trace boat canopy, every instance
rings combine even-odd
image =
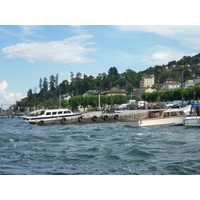
[[[199,117],[200,113],[200,103],[192,103],[191,106],[190,115],[189,116],[191,117],[196,115],[197,116],[198,115]]]
[[[192,103],[192,107],[200,107],[200,103]]]

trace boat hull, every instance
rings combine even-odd
[[[166,126],[179,125],[183,125],[183,122],[185,118],[185,116],[181,116],[179,117],[173,117],[157,119],[138,120],[130,121],[132,120],[128,121],[125,121],[124,124],[126,126],[136,127],[140,127],[157,126]]]
[[[188,127],[200,127],[200,117],[187,117],[186,119],[185,117],[184,124],[187,128]]]

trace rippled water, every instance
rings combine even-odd
[[[75,175],[94,174],[99,175],[103,174],[130,175],[139,175],[158,174],[162,175],[183,174],[200,174],[200,128],[187,129],[183,126],[169,127],[162,127],[136,128],[124,127],[122,123],[112,123],[77,125],[60,125],[40,126],[30,125],[17,118],[13,119],[0,119],[0,174],[27,174],[31,175],[42,174],[62,174]]]

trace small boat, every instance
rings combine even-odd
[[[44,125],[44,122],[46,121],[59,120],[60,118],[61,122],[62,123],[66,123],[67,119],[65,118],[69,117],[78,116],[82,114],[80,113],[73,113],[71,110],[67,109],[51,109],[53,110],[45,109],[41,109],[43,110],[38,110],[30,112],[28,115],[23,117],[23,119],[25,122],[29,122],[31,124],[39,123],[39,125]]]
[[[135,119],[137,118],[131,117],[133,118],[124,122],[123,122],[125,126],[138,127],[159,126],[166,126],[179,125],[183,125],[183,120],[185,119],[186,115],[183,111],[182,109],[166,109],[168,110],[162,109],[158,109],[160,110],[149,110],[146,116],[141,118]]]
[[[191,106],[190,115],[184,119],[184,125],[187,127],[200,127],[200,103],[195,103],[191,104]]]

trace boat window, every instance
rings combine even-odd
[[[51,115],[51,112],[47,112],[46,115]]]
[[[58,114],[62,114],[62,111],[59,111]]]
[[[157,117],[161,116],[162,112],[155,112],[155,116],[153,117]]]
[[[40,115],[43,115],[44,113],[44,111],[41,111]]]
[[[65,115],[67,113],[72,113],[69,111],[64,111]]]
[[[154,117],[153,112],[150,112],[149,114],[149,118],[153,118]]]
[[[163,117],[169,117],[169,115],[170,117],[169,112],[165,112]]]
[[[175,112],[171,112],[171,116],[177,116],[177,113]]]
[[[161,113],[163,112],[157,111],[153,112],[150,112],[149,114],[149,118],[154,118],[159,117],[163,114]]]
[[[57,113],[58,112],[53,112],[52,115],[56,115]]]

